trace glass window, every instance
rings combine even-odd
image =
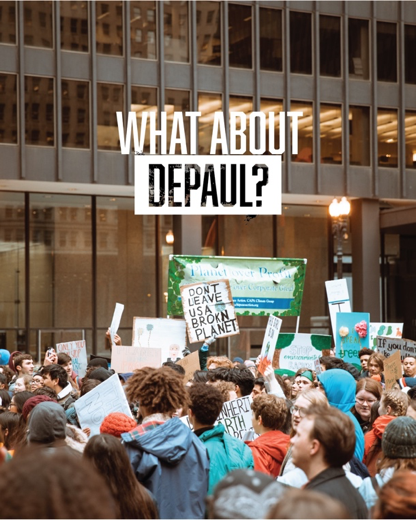
[[[51,48],[53,47],[53,27],[52,14],[53,12],[52,1],[42,1],[38,2],[28,1],[23,1],[24,13],[24,41],[25,45],[38,47]]]
[[[319,29],[320,43],[320,73],[322,76],[341,77],[341,58],[340,35],[340,17],[320,15],[319,20],[320,25]]]
[[[155,34],[156,34],[156,1],[132,1],[130,4],[130,28],[131,50],[131,56],[146,59],[157,59],[156,42]]]
[[[269,117],[269,113],[274,112],[274,122],[275,122],[273,131],[274,139],[272,135],[274,149],[280,149],[280,131],[279,118],[280,114],[283,110],[283,100],[262,98],[260,104],[260,109],[266,116],[266,134],[265,139],[266,147],[266,151],[270,151],[270,134]],[[285,154],[282,156],[285,157]]]
[[[221,65],[221,6],[220,2],[212,2],[200,1],[196,3],[198,12],[197,21],[197,41],[198,63],[209,65]]]
[[[246,68],[251,69],[252,67],[252,17],[251,6],[248,6],[230,3],[228,7],[229,27],[229,63],[230,67]]]
[[[122,29],[123,25],[123,1],[109,1],[105,2],[101,1],[96,1],[96,47],[97,53],[109,55],[122,56],[123,54],[123,33]]]
[[[350,157],[350,165],[370,166],[370,111],[369,107],[355,106],[350,106],[349,113],[349,135]]]
[[[62,144],[64,147],[81,148],[89,148],[90,143],[89,130],[89,83],[66,79],[62,81]],[[82,92],[82,96],[78,95]]]
[[[97,109],[98,114],[97,121],[98,125],[97,134],[97,143],[99,149],[120,151],[119,136],[116,116],[116,112],[124,110],[124,89],[123,85],[115,84],[97,83]]]
[[[313,163],[313,107],[312,103],[296,101],[291,101],[290,111],[296,111],[304,113],[298,120],[298,155],[291,155],[291,160],[294,162],[298,162]]]
[[[189,62],[189,48],[188,5],[188,1],[164,1],[164,40],[165,60],[176,62]]]
[[[229,101],[230,121],[231,123],[231,112],[242,112],[246,114],[246,128],[245,132],[246,140],[246,154],[249,154],[249,134],[250,130],[249,117],[250,114],[253,110],[253,101],[251,97],[235,96],[230,96]],[[229,153],[232,154],[232,143],[235,139],[235,146],[236,150],[240,150],[242,145],[241,140],[241,136],[237,134],[238,135],[233,136],[233,132],[230,123],[230,138]],[[241,127],[241,119],[236,117],[236,128],[238,131]]]
[[[54,146],[54,135],[55,131],[54,124],[54,82],[53,78],[49,78],[36,76],[25,76],[25,143],[31,145]]]
[[[60,1],[61,49],[72,51],[89,52],[89,33],[88,29],[89,25],[89,21],[88,2],[84,1]]]
[[[378,166],[394,167],[398,167],[398,125],[397,110],[387,109],[378,109],[377,118],[378,148]]]
[[[12,44],[16,43],[16,1],[2,1],[0,4],[0,43]]]
[[[187,151],[190,155],[190,128],[189,117],[185,116],[185,112],[190,110],[190,95],[189,91],[176,90],[172,89],[165,89],[165,110],[167,118],[167,153],[170,153],[169,149],[170,147],[170,138],[172,130],[173,120],[173,112],[182,112],[183,116],[184,128],[186,137]],[[175,154],[183,154],[180,145],[176,143],[175,150]],[[179,136],[178,131],[175,135]]]
[[[397,82],[397,48],[396,27],[396,23],[377,22],[377,77],[378,81]]]
[[[30,304],[30,321],[38,327],[70,327],[79,328],[92,326],[92,244],[86,245],[85,236],[91,237],[91,210],[87,218],[84,211],[86,206],[90,207],[91,199],[87,196],[79,196],[31,194],[30,199]],[[68,223],[62,217],[63,208],[71,214],[83,215],[80,219]]]
[[[142,112],[154,112],[156,115],[156,127],[158,127],[158,119],[157,115],[158,110],[157,103],[157,89],[152,87],[132,86],[132,100],[131,111],[137,112],[136,113],[139,131],[139,136],[140,138],[140,133]],[[147,119],[145,139],[143,153],[150,153],[149,119]],[[158,148],[156,138],[156,151]]]
[[[416,168],[416,111],[406,111],[405,116],[405,145],[406,153],[406,168]]]
[[[208,155],[210,154],[214,117],[215,112],[222,111],[222,98],[221,94],[205,93],[198,93],[198,111],[202,113],[198,120],[198,153],[202,155]],[[221,154],[222,150],[220,144],[217,144],[216,154]]]
[[[17,76],[12,74],[0,74],[0,143],[4,143],[17,144]]]
[[[320,128],[321,150],[321,162],[329,164],[342,164],[342,117],[341,106],[329,104],[321,104],[320,109]]]
[[[276,9],[260,8],[260,67],[262,70],[277,71],[282,71],[283,64],[282,61],[282,12]]]
[[[369,26],[367,20],[349,18],[348,23],[348,34],[349,56],[349,76],[352,78],[368,80],[369,78]]]
[[[290,13],[290,69],[291,73],[312,74],[312,39],[311,16],[309,13],[296,12],[292,11]]]
[[[416,41],[416,25],[405,25],[405,82],[411,84],[416,84],[416,70],[415,63]]]

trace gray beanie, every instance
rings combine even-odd
[[[396,418],[389,423],[386,428],[382,437],[382,450],[385,456],[392,459],[397,459],[416,458],[416,420],[407,416],[402,416]]]
[[[65,439],[66,435],[66,425],[67,421],[65,412],[60,404],[48,401],[40,403],[31,411],[29,419],[29,427],[27,439],[30,443],[34,442],[48,444],[58,439]]]

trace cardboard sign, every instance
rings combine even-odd
[[[84,377],[86,372],[87,364],[87,359],[86,344],[85,340],[78,340],[80,341],[75,341],[57,344],[56,345],[56,352],[58,353],[63,352],[67,354],[72,358],[72,362],[73,370],[79,377]]]
[[[115,412],[121,412],[132,418],[132,415],[124,392],[117,374],[115,374],[108,379],[83,396],[78,399],[74,404],[78,419],[82,429],[86,428],[90,428],[92,436],[100,433],[99,429],[105,417],[109,414]]]
[[[393,338],[381,337],[377,336],[377,350],[387,358],[397,351],[399,351],[401,356],[402,361],[408,356],[416,357],[416,342],[408,339],[402,338]]]
[[[337,280],[326,281],[325,284],[326,289],[332,329],[334,340],[336,335],[336,315],[339,311],[344,313],[351,312],[351,306],[346,279],[341,279]]]
[[[158,348],[162,349],[161,362],[170,361],[175,361],[182,358],[182,352],[186,346],[186,324],[185,320],[160,318],[151,318],[133,317],[133,330],[132,345],[136,347]]]
[[[201,370],[199,358],[199,351],[196,351],[176,362],[176,364],[181,365],[185,370],[185,382],[187,382],[192,378],[195,371]]]
[[[380,323],[370,322],[370,347],[373,351],[377,349],[377,336],[391,337],[396,338],[401,338],[404,324],[402,323]]]
[[[322,351],[330,348],[332,341],[332,337],[328,335],[307,334],[301,333],[294,334],[284,333],[280,333],[277,342],[276,349],[280,351],[279,364],[279,368],[287,369],[294,372],[301,368],[308,368],[311,370],[315,370],[315,361],[319,359],[322,355]]]
[[[148,367],[159,368],[161,365],[161,348],[144,348],[129,346],[119,346],[115,345],[112,349],[111,362],[111,367],[115,372],[120,373],[132,372],[137,369]]]
[[[388,390],[393,388],[396,381],[402,377],[402,368],[400,352],[396,351],[395,353],[391,355],[388,359],[384,361],[384,371],[385,385],[385,389]]]
[[[230,288],[228,280],[218,280],[211,282],[204,282],[196,284],[184,285],[180,288],[186,326],[190,343],[200,342],[211,337],[216,334],[218,338],[226,337],[239,334],[239,330]]]
[[[268,323],[266,329],[261,351],[260,358],[260,362],[258,366],[258,371],[262,374],[264,374],[265,369],[272,364],[276,345],[281,327],[282,323],[281,319],[273,316],[269,316]]]
[[[121,319],[124,309],[124,305],[119,303],[116,303],[115,311],[114,312],[112,322],[110,328],[110,330],[111,342],[113,346],[115,345],[114,338],[115,334],[116,334],[120,324]]]
[[[369,321],[370,317],[369,313],[364,313],[348,312],[346,313],[336,313],[336,329],[334,335],[336,350],[336,356],[342,359],[346,362],[353,364],[360,372],[361,364],[357,353],[364,347],[369,347]]]

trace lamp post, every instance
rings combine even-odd
[[[332,228],[333,234],[336,238],[337,246],[337,278],[340,279],[343,277],[342,261],[343,253],[343,238],[347,230],[347,217],[350,212],[350,204],[344,196],[339,203],[335,197],[329,207],[329,212],[332,218]]]

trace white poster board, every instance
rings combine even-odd
[[[115,310],[113,316],[112,322],[110,326],[110,330],[111,342],[113,346],[115,345],[114,338],[114,337],[118,330],[123,312],[124,310],[124,305],[119,303],[116,303]]]
[[[85,340],[78,340],[80,341],[75,341],[57,344],[56,345],[56,351],[59,355],[59,353],[63,352],[69,355],[72,359],[72,363],[73,371],[81,378],[85,376],[87,365],[87,359],[86,344]]]
[[[111,358],[111,368],[118,373],[128,373],[141,368],[146,367],[159,368],[161,365],[161,348],[144,348],[129,346],[120,346],[116,345],[112,347]]]
[[[274,316],[269,316],[269,317],[264,337],[261,351],[260,356],[260,362],[258,366],[258,370],[262,375],[267,366],[272,365],[273,359],[275,353],[275,349],[282,323],[282,319]]]
[[[384,323],[370,322],[370,334],[369,332],[370,340],[370,348],[376,351],[377,345],[377,336],[389,337],[394,338],[401,338],[404,324],[402,323]]]
[[[352,311],[348,289],[347,283],[346,279],[342,279],[338,280],[333,280],[325,282],[332,329],[333,335],[335,339],[336,325],[336,313],[341,312],[350,312]]]
[[[133,330],[132,345],[138,347],[160,348],[162,352],[161,359],[162,363],[169,360],[174,361],[183,357],[182,352],[186,346],[186,320],[176,319],[133,317]]]

